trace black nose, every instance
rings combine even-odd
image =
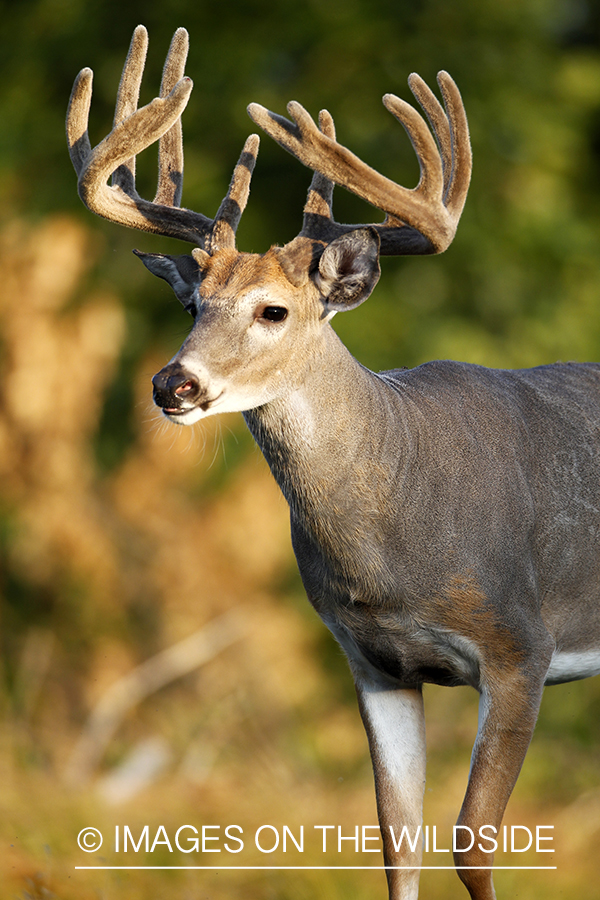
[[[183,403],[187,401],[194,401],[199,393],[199,384],[197,378],[178,363],[171,363],[153,377],[153,399],[157,406],[164,409],[180,409]]]

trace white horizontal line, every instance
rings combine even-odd
[[[359,870],[363,871],[402,870],[419,870],[423,871],[448,870],[492,870],[496,871],[503,870],[556,870],[558,866],[404,866],[76,866],[75,870],[207,870],[230,871],[241,870],[262,871],[283,870],[300,871],[304,870],[316,871]]]

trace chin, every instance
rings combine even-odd
[[[161,410],[164,416],[171,422],[177,425],[184,426],[191,425],[210,414],[197,407],[195,407],[188,410],[175,412],[170,412],[164,409]]]

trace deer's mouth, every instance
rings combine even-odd
[[[216,404],[225,391],[222,391],[214,398],[175,407],[160,407],[163,414],[168,418],[182,424],[188,424],[185,419],[193,416],[192,421],[196,421],[200,418],[202,413],[206,413]]]

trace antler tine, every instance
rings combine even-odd
[[[457,223],[463,210],[467,195],[470,182],[472,167],[472,154],[467,117],[459,90],[454,81],[448,73],[442,70],[438,75],[437,79],[447,112],[450,130],[452,153],[452,175],[445,200],[446,206],[454,215]]]
[[[168,132],[159,140],[159,174],[157,191],[153,202],[172,206],[179,206],[181,202],[184,160],[182,124],[180,117]],[[174,34],[166,60],[161,83],[160,96],[165,98],[183,76],[189,48],[189,35],[185,28],[179,28]]]
[[[127,57],[123,69],[118,89],[113,122],[113,128],[133,114],[137,109],[141,84],[148,48],[148,34],[146,28],[141,25],[136,27],[133,33]],[[124,192],[131,196],[137,196],[135,185],[135,155],[120,165],[112,175],[112,185],[121,187]]]
[[[303,163],[332,181],[348,189],[387,214],[385,223],[374,226],[381,237],[381,253],[385,255],[441,252],[448,246],[455,234],[459,211],[466,195],[470,174],[470,148],[461,146],[468,138],[466,118],[458,90],[448,75],[444,73],[440,84],[448,113],[444,112],[438,102],[430,103],[429,90],[423,91],[420,81],[414,81],[418,101],[422,100],[438,143],[422,117],[413,107],[393,95],[384,96],[385,107],[403,124],[416,151],[421,169],[421,176],[417,188],[411,190],[396,184],[367,165],[343,146],[318,129],[311,117],[301,105],[294,101],[287,106],[293,122],[268,111],[256,103],[247,107],[251,118],[273,138]],[[310,234],[321,241],[326,233],[328,240],[352,228],[363,227],[338,224],[319,215],[314,217],[315,228]],[[305,228],[302,233],[309,237]],[[448,206],[444,201],[447,194]]]
[[[312,234],[318,222],[322,224],[324,220],[333,221],[332,207],[334,182],[319,172],[315,170],[309,189],[304,209],[303,226],[301,236]],[[327,110],[321,110],[319,114],[319,127],[322,133],[335,142],[336,136],[334,120]]]
[[[80,71],[74,82],[69,101],[67,113],[66,127],[68,148],[71,160],[77,175],[80,175],[91,152],[91,144],[89,139],[88,130],[89,115],[91,103],[93,80],[93,73],[91,69],[86,67]]]
[[[252,134],[247,139],[233,174],[229,189],[215,217],[210,243],[211,251],[228,247],[235,248],[235,234],[242,214],[248,201],[251,178],[254,170],[260,142],[259,135]]]
[[[430,131],[421,115],[408,103],[392,94],[386,94],[383,98],[383,102],[387,110],[404,126],[418,158],[421,172],[419,183],[414,193],[421,195],[426,199],[437,200],[443,198],[444,181],[442,160],[440,156],[439,149]],[[395,216],[399,214],[394,210],[381,205],[381,208]],[[399,197],[406,196],[407,188],[400,188]],[[404,209],[398,217],[403,218]],[[397,192],[399,186],[395,185]]]
[[[442,162],[444,181],[444,195],[446,194],[452,171],[452,141],[449,121],[445,111],[425,81],[417,73],[412,73],[408,79],[409,87],[425,113],[438,145]]]

